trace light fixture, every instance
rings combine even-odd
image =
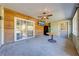
[[[44,18],[45,19],[46,19],[45,15]]]
[[[47,22],[46,20],[49,20],[49,17],[52,16],[52,13],[50,9],[46,8],[42,10],[40,10],[40,15],[37,17],[41,20],[43,20]]]

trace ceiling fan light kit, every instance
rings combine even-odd
[[[46,22],[47,23],[49,19],[50,16],[53,16],[51,11],[46,8],[44,10],[40,10],[40,14],[41,13],[39,17],[38,15],[39,20],[42,20]]]

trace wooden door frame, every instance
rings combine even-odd
[[[49,33],[49,28],[47,25],[45,25],[44,27],[44,32],[43,30],[44,33],[42,34],[46,35],[48,34],[45,34],[45,27],[46,26],[48,27],[47,31],[48,30]]]

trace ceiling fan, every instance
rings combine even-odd
[[[38,17],[38,18],[43,19],[49,19],[50,16],[52,16],[52,14],[48,12],[44,11],[46,12],[41,12],[43,13],[39,16]]]

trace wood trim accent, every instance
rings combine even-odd
[[[43,26],[39,26],[38,24],[38,20],[30,16],[26,15],[23,14],[10,9],[6,8],[4,8],[4,35],[5,33],[4,37],[5,41],[4,39],[5,43],[11,42],[15,41],[13,40],[14,38],[14,17],[17,17],[28,20],[31,20],[35,22],[35,31],[36,29],[35,34],[37,37],[39,31],[41,36],[42,34],[43,36]]]

